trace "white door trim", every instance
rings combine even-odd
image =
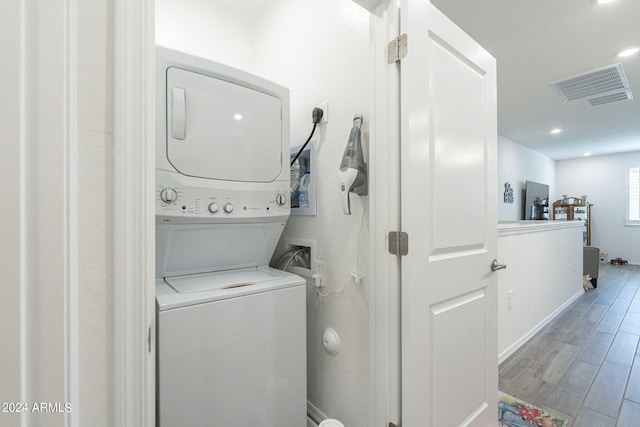
[[[2,49],[5,62],[3,84],[2,122],[6,144],[3,154],[2,174],[3,182],[9,189],[0,233],[7,248],[3,253],[5,285],[1,309],[8,329],[3,336],[3,382],[0,393],[4,402],[30,402],[28,410],[0,416],[8,424],[26,426],[37,420],[45,424],[52,419],[41,413],[34,414],[30,405],[42,396],[46,396],[53,402],[76,403],[79,390],[78,365],[78,242],[77,133],[78,125],[77,102],[77,33],[76,16],[77,4],[75,0],[39,1],[15,1],[3,3],[2,30]],[[66,425],[77,424],[79,410],[60,415],[58,419]]]
[[[399,365],[399,266],[398,257],[388,253],[387,234],[399,228],[399,64],[387,64],[386,45],[399,34],[399,11],[397,3],[386,1],[370,11],[379,19],[372,19],[371,28],[371,76],[372,94],[370,109],[369,182],[369,198],[370,280],[371,286],[369,327],[370,331],[370,407],[369,426],[386,426],[390,422],[400,426]]]
[[[79,231],[78,187],[79,183],[78,160],[79,156],[78,147],[78,77],[77,72],[78,50],[78,2],[74,0],[65,0],[64,59],[65,71],[64,94],[65,116],[65,145],[64,150],[66,155],[64,167],[65,179],[66,208],[68,213],[65,217],[65,303],[66,307],[65,318],[65,370],[66,374],[65,383],[65,395],[68,402],[79,402],[79,362],[80,358],[79,343],[79,327],[78,323],[80,319],[79,308],[79,261],[78,257]],[[67,423],[73,426],[79,425],[79,419],[80,408],[70,413],[67,419]]]
[[[154,303],[154,158],[154,57],[154,0],[133,1],[114,0],[114,65],[115,69],[114,130],[113,236],[114,240],[114,424],[125,427],[155,426],[155,358]]]

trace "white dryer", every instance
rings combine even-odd
[[[206,60],[163,48],[157,48],[156,203],[157,393],[157,425],[164,427],[182,426],[297,427],[306,424],[306,296],[304,279],[289,273],[269,268],[268,264],[289,214],[289,95],[287,89],[252,75]]]

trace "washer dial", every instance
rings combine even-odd
[[[276,197],[276,204],[279,206],[283,206],[286,204],[287,200],[285,195],[283,194],[278,194]]]
[[[169,204],[174,203],[177,199],[177,193],[175,189],[171,188],[165,188],[160,191],[160,199],[165,203]]]

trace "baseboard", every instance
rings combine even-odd
[[[553,312],[539,323],[527,333],[501,353],[499,355],[499,364],[503,363],[507,359],[513,354],[543,328],[549,323],[568,306],[578,298],[585,293],[583,291],[579,291]]]
[[[328,417],[323,413],[314,405],[311,402],[307,401],[307,414],[310,419],[317,424],[321,424],[319,423],[324,420]]]

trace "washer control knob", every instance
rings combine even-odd
[[[165,188],[160,191],[160,199],[165,203],[170,204],[176,201],[177,199],[177,193],[175,189],[171,188]]]
[[[214,214],[218,212],[219,210],[219,206],[215,203],[211,203],[208,205],[208,209],[210,213]]]
[[[226,203],[223,208],[225,213],[232,213],[234,209],[234,206],[230,203]]]
[[[284,206],[286,203],[287,202],[286,197],[284,194],[278,194],[276,197],[276,202],[278,206]]]

